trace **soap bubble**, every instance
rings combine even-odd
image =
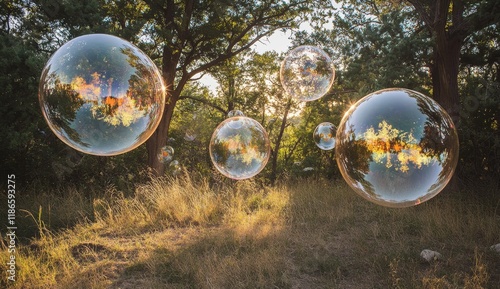
[[[299,46],[289,52],[282,63],[280,71],[280,80],[285,91],[294,99],[302,101],[310,101],[318,99],[325,95],[329,90],[333,83],[335,75],[335,71],[332,60],[325,52],[317,47],[311,46]]]
[[[227,117],[230,118],[228,117],[241,116],[245,116],[243,112],[239,110],[232,110],[228,112]]]
[[[137,147],[147,140],[159,124],[165,102],[165,92],[163,82],[157,67],[139,48],[118,37],[102,34],[91,34],[76,38],[66,43],[55,52],[47,63],[42,73],[39,88],[39,101],[44,116],[49,126],[59,139],[71,147],[82,152],[95,155],[108,156],[124,153]]]
[[[171,161],[172,161],[174,155],[174,151],[173,147],[169,146],[165,146],[160,149],[160,153],[158,154],[158,158],[161,163],[168,163]]]
[[[180,165],[179,161],[175,160],[173,160],[169,165],[169,170],[171,173],[171,174],[175,176],[180,174],[182,171],[181,165]]]
[[[351,107],[343,117],[337,131],[336,157],[338,166],[345,180],[357,193],[376,204],[392,207],[406,207],[419,204],[432,198],[444,188],[453,175],[458,159],[459,144],[456,129],[449,115],[433,100],[420,93],[406,89],[393,88],[378,91],[364,97]]]
[[[227,124],[233,129],[239,129],[244,124],[245,120],[246,119],[240,118],[236,118],[232,121]],[[227,114],[227,118],[238,117],[244,117],[244,113],[242,111],[238,110],[232,110]]]
[[[270,146],[267,133],[263,127],[256,121],[250,118],[241,116],[228,118],[220,123],[213,133],[209,146],[210,156],[214,165],[224,176],[238,180],[250,178],[258,174],[266,165],[270,155]]]
[[[320,149],[325,150],[330,150],[334,148],[335,148],[335,144],[336,128],[332,123],[327,122],[323,122],[318,125],[315,130],[313,134],[313,138],[316,144]]]
[[[188,121],[181,127],[184,131],[184,140],[189,142],[193,142],[196,138],[197,139],[199,135],[203,135],[203,131],[205,130],[204,125],[205,127],[207,119],[204,119],[203,115],[198,111],[194,111],[191,117],[186,117],[184,118]],[[199,112],[201,115],[200,117]]]
[[[184,137],[185,140],[190,142],[195,140],[197,136],[197,134],[193,131],[195,130],[189,129],[187,130],[186,131]]]

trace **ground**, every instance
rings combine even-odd
[[[14,288],[110,288],[114,289],[145,288],[403,288],[497,288],[500,283],[500,255],[490,250],[490,246],[500,241],[500,214],[491,203],[462,197],[464,192],[448,191],[421,205],[403,209],[386,208],[375,205],[359,197],[341,181],[310,180],[269,187],[252,182],[239,182],[220,185],[209,184],[206,180],[178,179],[157,179],[139,188],[134,196],[124,197],[114,192],[111,198],[96,199],[93,203],[95,218],[58,233],[43,229],[41,235],[19,249],[18,281],[6,284]],[[445,257],[442,261],[427,263],[419,257],[423,249],[437,250]],[[4,263],[8,255],[2,253],[0,262]]]

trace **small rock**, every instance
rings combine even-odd
[[[500,254],[500,243],[493,245],[489,248],[492,250],[499,254]]]
[[[438,252],[427,249],[424,249],[420,254],[421,257],[426,261],[430,263],[436,261],[442,260],[443,259],[442,255]]]

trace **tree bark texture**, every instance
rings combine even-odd
[[[276,140],[276,143],[271,155],[272,159],[271,173],[270,178],[271,184],[275,185],[274,184],[277,178],[277,165],[278,155],[284,131],[286,127],[288,114],[291,107],[291,102],[287,102],[289,103],[286,105],[279,133]]]
[[[473,33],[481,30],[490,25],[500,23],[500,4],[497,0],[483,1],[480,6],[477,6],[475,12],[468,14],[465,13],[465,0],[407,0],[413,6],[429,32],[434,41],[432,62],[429,66],[433,83],[433,97],[450,115],[456,124],[459,120],[460,106],[460,99],[458,81],[459,68],[461,53],[461,49],[465,39]]]

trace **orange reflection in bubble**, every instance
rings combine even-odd
[[[378,124],[378,128],[377,132],[372,126],[365,132],[364,137],[367,147],[372,153],[373,160],[378,163],[385,163],[386,168],[394,167],[395,170],[403,172],[409,172],[409,164],[413,164],[416,168],[420,169],[422,165],[427,165],[436,157],[428,152],[424,154],[421,147],[411,132],[404,132],[395,128],[384,120]]]

